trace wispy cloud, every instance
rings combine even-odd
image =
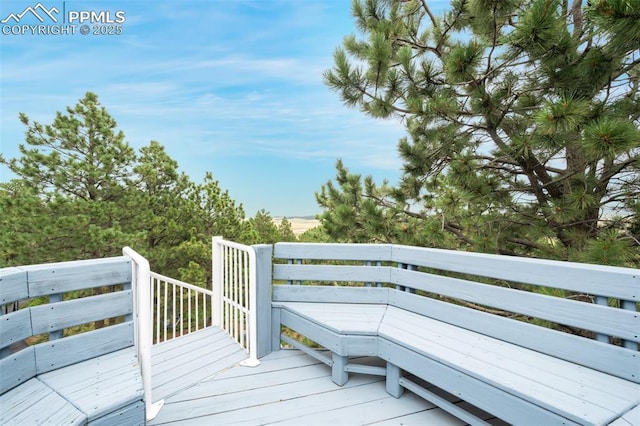
[[[400,165],[395,146],[403,131],[401,122],[374,120],[341,105],[338,96],[322,84],[322,72],[332,66],[332,53],[345,35],[354,31],[347,3],[330,0],[294,1],[255,1],[238,2],[183,1],[179,2],[96,2],[97,8],[123,8],[128,13],[123,35],[111,37],[11,37],[1,39],[2,61],[0,68],[0,137],[2,154],[11,157],[17,155],[17,145],[23,140],[24,128],[17,118],[19,112],[24,112],[35,120],[49,122],[57,111],[74,104],[88,91],[96,92],[105,106],[116,119],[132,145],[139,147],[153,140],[160,141],[188,174],[198,178],[210,169],[221,179],[221,183],[251,211],[266,207],[276,215],[317,212],[313,196],[320,184],[334,175],[333,164],[339,156],[349,165],[379,177],[396,176]],[[290,211],[269,196],[269,187],[294,193],[289,204]]]

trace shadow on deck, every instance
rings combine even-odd
[[[383,425],[461,425],[465,423],[407,391],[399,400],[386,394],[384,377],[355,375],[342,388],[332,382],[330,368],[297,350],[281,350],[262,358],[260,366],[252,368],[236,365],[232,368],[217,369],[225,362],[209,360],[232,360],[227,356],[219,356],[220,351],[227,353],[228,349],[224,349],[202,357],[199,362],[192,362],[174,366],[174,375],[201,379],[187,388],[167,395],[164,407],[150,425],[176,424],[207,425],[237,424],[356,425],[374,424]],[[381,361],[371,358],[372,365]],[[192,352],[186,344],[182,349]]]

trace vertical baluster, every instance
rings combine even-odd
[[[184,316],[184,295],[185,289],[181,286],[180,293],[180,336],[183,336],[183,332],[184,328],[182,324],[182,323]]]
[[[604,296],[595,296],[595,303],[599,305],[607,306],[608,304],[608,298]],[[609,336],[605,334],[600,333],[596,333],[596,340],[602,342],[609,343]]]
[[[226,330],[228,334],[235,338],[233,335],[233,307],[231,303],[233,296],[233,275],[234,271],[233,258],[233,254],[231,248],[228,248],[228,268],[227,272],[228,276],[228,290],[226,302],[227,306],[228,314],[228,326]]]
[[[203,328],[206,328],[207,326],[207,317],[208,319],[207,312],[207,297],[204,293],[202,294],[203,300]]]
[[[293,263],[293,259],[288,259],[287,262],[290,265],[294,264]],[[292,285],[293,283],[293,281],[291,280],[287,280],[287,285]]]
[[[244,296],[242,321],[243,329],[241,332],[242,334],[243,344],[242,342],[241,346],[248,350],[249,344],[248,334],[250,331],[248,323],[250,312],[250,303],[249,299],[250,295],[249,284],[249,257],[248,253],[243,251],[243,267],[244,271],[243,276],[243,290]]]
[[[195,331],[198,331],[199,329],[199,293],[196,292],[195,303],[195,325],[196,323]]]
[[[621,308],[627,310],[633,311],[636,312],[637,310],[637,303],[634,301],[622,300],[621,303]],[[638,351],[639,347],[639,345],[637,342],[629,340],[625,340],[624,339],[623,344],[625,348],[633,350]],[[637,330],[636,333],[638,332]]]
[[[372,262],[371,261],[367,261],[366,260],[365,265],[368,267],[372,266]],[[372,287],[372,282],[365,282],[365,287]]]
[[[402,263],[398,263],[397,267],[400,269],[406,269],[407,267],[407,265]],[[400,285],[396,285],[396,290],[403,291],[405,291],[405,287]]]
[[[302,259],[297,259],[296,262],[299,265],[303,264],[302,263]],[[302,283],[302,281],[301,280],[297,280],[296,283],[296,285],[300,286]]]
[[[61,328],[60,330],[56,330],[49,332],[49,341],[59,339],[63,337],[63,331]],[[61,302],[63,298],[63,296],[60,292],[60,294],[51,294],[49,297],[49,304]]]
[[[160,293],[158,279],[154,277],[152,279],[153,284],[152,287],[152,299],[155,305],[153,313],[155,317],[155,325],[154,329],[155,337],[153,338],[153,342],[158,343],[160,342]]]
[[[164,296],[163,317],[163,341],[167,341],[167,327],[168,305],[168,284],[166,281],[162,280],[162,281],[164,288]]]
[[[228,279],[227,256],[227,250],[226,246],[221,246],[222,256],[222,305],[222,310],[223,308],[222,317],[222,323],[221,325],[224,330],[228,332],[228,319],[227,304],[226,300],[228,293]]]
[[[239,250],[234,248],[234,291],[233,295],[234,315],[234,335],[237,342],[241,341],[240,340],[239,330],[240,328],[240,314],[238,306],[241,303],[240,298],[240,269]]]
[[[187,311],[188,321],[187,320],[188,326],[188,333],[192,333],[192,305],[191,300],[192,296],[191,293],[191,289],[188,289],[187,307]]]
[[[418,269],[417,268],[415,265],[406,265],[408,270],[414,271]],[[410,287],[405,287],[405,291],[409,293],[415,293],[415,289]]]
[[[172,334],[174,340],[176,336],[175,324],[176,322],[176,287],[175,283],[172,283],[172,313],[171,322]]]
[[[381,261],[376,261],[376,266],[380,267],[382,265]],[[376,282],[376,287],[382,287],[382,283],[380,282]]]

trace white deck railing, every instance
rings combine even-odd
[[[153,340],[155,344],[163,342],[212,326],[213,300],[213,294],[212,290],[207,289],[180,281],[151,271],[150,282],[153,320]]]
[[[151,358],[152,330],[150,282],[151,273],[149,263],[145,258],[129,247],[124,247],[122,253],[132,259],[133,266],[132,281],[132,287],[134,294],[134,319],[136,326],[134,331],[135,339],[135,343],[141,368],[144,392],[144,399],[146,410],[146,420],[154,419],[164,404],[164,399],[153,403],[152,395],[151,372]]]
[[[213,237],[213,291],[214,295],[213,324],[220,327],[236,340],[249,353],[249,358],[241,364],[249,366],[255,366],[259,364],[257,356],[257,327],[256,304],[256,255],[253,247],[240,244],[225,240],[221,237]]]

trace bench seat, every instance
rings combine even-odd
[[[473,405],[476,398],[494,398],[498,396],[511,403],[505,404],[504,413],[493,412],[500,417],[509,418],[507,411],[518,410],[526,405],[529,412],[540,411],[540,420],[548,424],[557,416],[556,421],[561,424],[564,418],[579,424],[608,424],[640,403],[640,385],[556,358],[398,308],[389,306],[380,325],[380,354],[383,359],[446,390],[456,390],[457,395]],[[440,377],[437,370],[440,366],[416,361],[416,357],[406,353],[407,349],[444,367],[439,369],[445,373]],[[452,386],[452,377],[457,377],[462,387]],[[532,416],[532,424],[537,422]]]
[[[124,417],[129,418],[133,415],[138,420],[123,422],[115,422],[122,424],[144,424],[143,393],[143,386],[136,352],[134,347],[130,347],[118,351],[103,355],[66,367],[55,370],[38,376],[40,380],[56,392],[65,398],[85,415],[89,424],[99,424],[103,422],[103,417],[108,414],[113,414],[117,418]],[[132,410],[136,414],[127,414],[128,410]]]
[[[383,304],[363,304],[329,303],[291,302],[284,303],[274,303],[274,307],[280,307],[316,323],[321,324],[326,328],[336,333],[364,335],[377,335],[378,329],[386,310],[387,306]]]
[[[495,405],[491,401],[499,400],[505,403],[491,413],[505,420],[522,418],[522,413],[526,411],[529,424],[608,424],[620,417],[620,413],[627,413],[640,403],[640,385],[632,382],[475,332],[393,306],[383,304],[322,303],[302,302],[274,302],[273,307],[281,310],[281,323],[333,352],[332,373],[335,382],[342,386],[347,380],[347,372],[358,370],[348,368],[348,356],[375,355],[387,361],[387,379],[396,382],[387,384],[387,389],[396,397],[402,392],[392,388],[402,386],[412,390],[427,399],[431,396],[407,379],[400,376],[398,368],[409,372],[477,406]],[[367,338],[368,346],[363,347],[362,340]],[[336,360],[336,355],[344,360],[340,364]]]
[[[0,396],[0,425],[37,425],[42,424],[63,425],[86,425],[87,416],[72,405],[56,392],[36,378],[32,378],[21,385],[10,390]]]
[[[101,425],[144,425],[146,420],[142,374],[134,339],[132,272],[131,259],[124,257],[57,263],[0,269],[0,425],[80,424]],[[96,322],[100,320],[108,320],[100,327],[78,333],[76,327]],[[29,336],[41,336],[38,343],[28,344]],[[36,298],[39,303],[32,306],[24,302]],[[94,291],[99,287],[105,288],[99,292]]]

